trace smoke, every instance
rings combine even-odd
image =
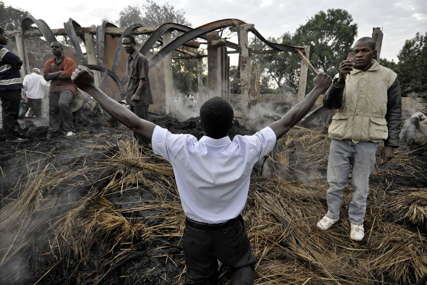
[[[251,107],[247,109],[247,120],[243,123],[251,129],[258,130],[263,128],[269,125],[283,116],[283,114],[277,110],[277,105],[270,103],[266,103],[263,102],[256,104]]]
[[[270,94],[262,96],[259,101],[249,106],[246,102],[243,105],[240,99],[241,94],[231,94],[229,101],[235,112],[235,118],[239,120],[239,123],[252,130],[259,130],[275,121],[279,119],[288,111],[295,101],[295,95],[288,93],[284,94]],[[187,95],[180,92],[175,88],[172,95],[171,93],[168,97],[169,114],[181,122],[191,118],[199,116],[200,107],[209,99],[221,95],[217,92],[205,87],[201,87],[198,92],[194,92]]]
[[[31,280],[30,267],[28,263],[28,259],[24,256],[17,256],[9,262],[5,264],[0,265],[0,284],[6,285],[21,284],[27,284]]]
[[[258,102],[249,105],[240,103],[240,94],[231,94],[231,103],[235,112],[235,116],[243,126],[254,131],[264,128],[282,117],[291,107],[297,103],[296,95],[289,93],[283,94],[263,94]],[[296,181],[303,184],[307,184],[311,185],[325,180],[325,175],[318,169],[308,166],[303,168],[306,153],[303,147],[297,145],[297,149],[291,149],[281,150],[287,153],[289,159],[276,159],[268,158],[257,165],[261,170],[263,177],[279,176],[290,181]],[[205,101],[211,98],[220,95],[215,92],[204,87],[197,92],[186,95],[175,90],[169,106],[169,114],[180,121],[184,121],[194,117],[198,117],[200,108]]]
[[[169,106],[169,114],[175,118],[180,121],[184,121],[191,118],[200,116],[199,115],[200,108],[203,104],[205,102],[211,98],[218,96],[217,93],[204,87],[201,87],[198,92],[191,93],[187,95],[175,90],[173,99],[170,99]]]
[[[79,192],[72,189],[73,185],[50,185],[56,180],[58,184],[62,181],[61,177],[64,173],[58,173],[54,176],[48,174],[46,168],[43,170],[37,169],[28,171],[25,183],[17,187],[17,198],[13,200],[2,208],[0,214],[0,284],[28,284],[33,276],[32,268],[31,264],[37,260],[45,258],[42,253],[52,245],[54,238],[54,233],[49,230],[53,224],[69,210],[80,197]],[[48,191],[49,186],[57,186],[62,190],[55,193]]]

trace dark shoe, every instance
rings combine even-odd
[[[57,131],[48,131],[47,136],[46,134],[46,139],[52,139],[61,135],[61,133]]]
[[[16,142],[16,143],[28,141],[28,139],[21,135],[18,135],[14,134],[16,135],[7,135],[6,137],[6,141],[9,142]]]

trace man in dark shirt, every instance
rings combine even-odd
[[[135,38],[132,35],[124,34],[121,42],[123,47],[128,54],[127,70],[128,74],[128,80],[125,93],[125,98],[127,102],[131,107],[131,110],[139,117],[143,119],[148,119],[148,112],[149,104],[153,103],[148,76],[148,61],[137,49]],[[149,143],[149,141],[140,136],[135,135],[139,143]]]
[[[58,42],[54,42],[50,44],[54,57],[46,61],[44,65],[44,77],[46,81],[51,81],[49,99],[49,137],[56,133],[63,132],[68,136],[74,136],[74,130],[73,117],[71,109],[71,105],[73,98],[77,93],[77,88],[71,80],[70,78],[72,73],[76,67],[75,61],[71,58],[64,55],[63,50],[63,46]]]
[[[19,126],[17,122],[21,95],[22,83],[22,79],[20,73],[20,69],[22,65],[21,59],[5,47],[8,41],[2,28],[0,28],[0,99],[2,104],[3,124],[3,128],[5,135],[5,139],[12,139],[19,138],[19,131],[18,133]]]
[[[122,46],[128,54],[127,70],[128,74],[128,80],[126,88],[126,94],[125,94],[127,103],[131,106],[132,111],[141,118],[147,119],[149,104],[153,103],[152,97],[149,84],[148,73],[148,61],[137,49],[135,38],[131,35],[124,35],[122,38]]]

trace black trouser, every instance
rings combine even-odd
[[[242,217],[238,217],[220,225],[211,225],[197,222],[187,219],[183,239],[184,254],[187,268],[186,279],[186,284],[212,285],[217,284],[218,272],[218,260],[228,267],[232,269],[231,281],[233,285],[240,285],[253,284],[255,277],[254,265],[256,261],[251,251],[250,244],[245,229]]]
[[[7,136],[12,136],[17,134],[17,130],[19,129],[18,122],[17,122],[19,110],[21,94],[21,89],[17,90],[5,91],[0,91],[0,99],[2,104],[2,108],[3,130]]]
[[[148,110],[149,106],[150,105],[138,102],[137,103],[136,105],[131,105],[131,111],[135,113],[140,118],[148,120]],[[151,141],[141,136],[134,134],[134,135],[137,140],[139,144],[144,144],[148,145]]]
[[[74,94],[68,90],[64,90],[60,92],[50,92],[49,99],[49,132],[55,132],[62,131],[66,132],[74,130],[73,115],[71,109],[71,104]]]
[[[38,99],[28,98],[28,104],[30,108],[31,115],[37,117],[41,117],[41,113],[42,99]]]

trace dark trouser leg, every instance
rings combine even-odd
[[[217,269],[218,265],[216,256],[214,255],[214,251],[211,231],[194,228],[186,224],[186,226],[183,237],[183,246],[186,265],[187,269],[186,278],[186,284],[209,285],[217,285],[217,276],[218,274]]]
[[[58,105],[60,94],[59,92],[51,92],[49,95],[49,132],[53,132],[51,133],[57,132],[60,130],[61,122],[59,114],[59,107]]]
[[[224,265],[229,266],[233,270],[231,278],[232,285],[253,285],[256,277],[254,266],[256,260],[251,251],[249,239],[248,239],[242,218],[240,216],[224,228],[215,232],[214,239],[214,244],[216,256]]]
[[[21,91],[20,89],[18,90],[8,91],[4,91],[0,92],[0,97],[2,102],[3,124],[3,128],[6,135],[16,135],[19,128],[17,121],[18,117],[20,103]]]
[[[59,114],[62,126],[63,131],[66,132],[75,130],[74,129],[73,116],[71,109],[71,103],[73,99],[73,94],[70,90],[65,90],[60,93],[60,95],[58,104],[59,110]]]
[[[148,119],[148,110],[149,106],[150,105],[146,104],[139,103],[139,104],[132,106],[131,109],[137,116],[143,119]],[[134,135],[137,140],[139,144],[144,144],[148,145],[150,142],[150,140],[138,135],[134,134]]]
[[[148,104],[138,103],[137,105],[133,106],[133,110],[135,114],[139,117],[143,119],[148,119],[148,110],[149,106]]]
[[[20,103],[20,105],[18,113],[18,118],[24,118],[29,108],[29,104],[25,100],[21,100]]]
[[[35,117],[40,117],[41,115],[41,106],[42,100],[40,99],[36,99],[28,98],[28,101],[32,115],[37,116]]]

